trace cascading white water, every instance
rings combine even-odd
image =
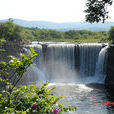
[[[104,65],[106,52],[107,46],[103,48],[103,45],[102,44],[94,43],[84,44],[86,43],[78,45],[80,46],[79,50],[80,48],[80,80],[84,83],[94,83],[92,82],[99,83],[103,83],[105,78]]]
[[[42,81],[46,81],[46,77],[44,76],[46,76],[45,71],[43,68],[44,68],[43,63],[44,65],[43,61],[43,57],[42,46],[36,43],[34,43],[28,46],[24,46],[26,47],[24,49],[26,54],[30,52],[30,48],[34,48],[37,54],[38,54],[36,58],[35,60],[34,58],[33,62],[36,64],[31,66],[28,68],[27,74],[24,74],[28,76],[24,76],[24,79],[22,80],[26,80],[27,83],[35,83],[39,81],[44,82]]]
[[[104,64],[106,56],[106,53],[108,46],[104,46],[106,47],[102,48],[99,54],[97,64],[96,62],[95,76],[98,82],[102,82],[100,83],[104,82],[106,76],[104,66],[105,68],[105,64]]]
[[[33,45],[27,46],[36,49],[39,54],[38,58],[34,60],[36,64],[36,66],[34,66],[30,69],[33,69],[34,72],[32,77],[37,77],[37,80],[48,80],[51,82],[77,82],[78,79],[82,81],[84,83],[98,82],[98,78],[99,76],[99,80],[103,75],[103,71],[99,71],[99,67],[102,67],[103,70],[103,64],[105,60],[105,56],[106,48],[103,48],[103,45],[99,43],[88,43],[80,44],[62,43],[42,43],[41,45],[36,43],[34,44],[35,43],[31,44]],[[79,71],[79,73],[77,73],[77,68]],[[100,82],[102,79],[99,81]],[[102,62],[102,66],[101,64]]]
[[[85,43],[83,44],[79,44],[79,48],[80,56],[79,54],[80,62],[80,74],[81,78],[90,77],[88,76],[93,76],[95,72],[95,68],[99,53],[102,47],[102,44],[94,43]]]
[[[47,70],[49,78],[50,81],[53,82],[62,82],[60,81],[64,82],[73,81],[75,78],[75,63],[74,52],[75,44],[49,44],[46,51],[46,63],[45,65],[47,66]]]

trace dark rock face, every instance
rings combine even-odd
[[[107,51],[108,51],[107,56],[107,65],[106,72],[107,76],[105,80],[105,86],[107,91],[114,95],[114,46],[110,46]]]
[[[23,46],[19,45],[14,43],[15,44],[5,44],[1,47],[6,51],[0,52],[0,61],[4,61],[8,62],[10,59],[10,58],[6,56],[12,56],[10,55],[18,57],[20,54],[21,53],[23,52]]]

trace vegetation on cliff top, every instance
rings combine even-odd
[[[105,31],[95,32],[90,31],[86,30],[73,30],[62,32],[64,31],[51,30],[47,29],[31,28],[26,28],[13,23],[13,20],[9,19],[10,20],[4,23],[0,23],[0,38],[4,38],[9,42],[10,42],[27,43],[33,41],[47,41],[64,42],[107,42],[108,40],[108,32]]]

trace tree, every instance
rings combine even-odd
[[[13,18],[9,18],[8,21],[8,22],[13,24]]]
[[[113,42],[111,43],[114,43],[114,27],[113,25],[109,31],[109,40]]]
[[[93,22],[98,22],[102,21],[104,23],[106,19],[107,19],[109,18],[108,13],[108,6],[111,6],[113,2],[113,0],[87,0],[86,7],[88,8],[84,11],[87,13],[86,18],[86,22],[95,23]]]
[[[9,19],[8,21],[4,23],[0,23],[0,39],[1,37],[6,39],[7,41],[16,42],[20,43],[21,42],[24,40],[24,35],[22,34],[23,32],[23,27],[22,27],[18,25],[14,24],[12,19]]]
[[[80,37],[80,35],[79,31],[73,30],[69,30],[71,31],[66,31],[65,34],[65,38],[70,39],[79,39]]]
[[[59,38],[63,38],[63,36],[62,32],[54,30],[49,30],[48,33],[49,31],[49,36],[52,38],[56,38],[54,39],[58,38],[61,39]]]

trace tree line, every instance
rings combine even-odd
[[[48,29],[31,28],[26,28],[13,23],[13,21],[9,19],[8,21],[4,23],[0,23],[0,38],[5,38],[6,41],[10,42],[27,43],[28,43],[32,41],[63,41],[80,42],[86,42],[86,40],[90,40],[90,42],[94,42],[96,40],[98,42],[107,42],[109,38],[109,33],[112,33],[110,32],[104,31],[96,32],[85,30],[74,30],[64,31],[60,31]],[[112,31],[111,29],[110,31]]]

